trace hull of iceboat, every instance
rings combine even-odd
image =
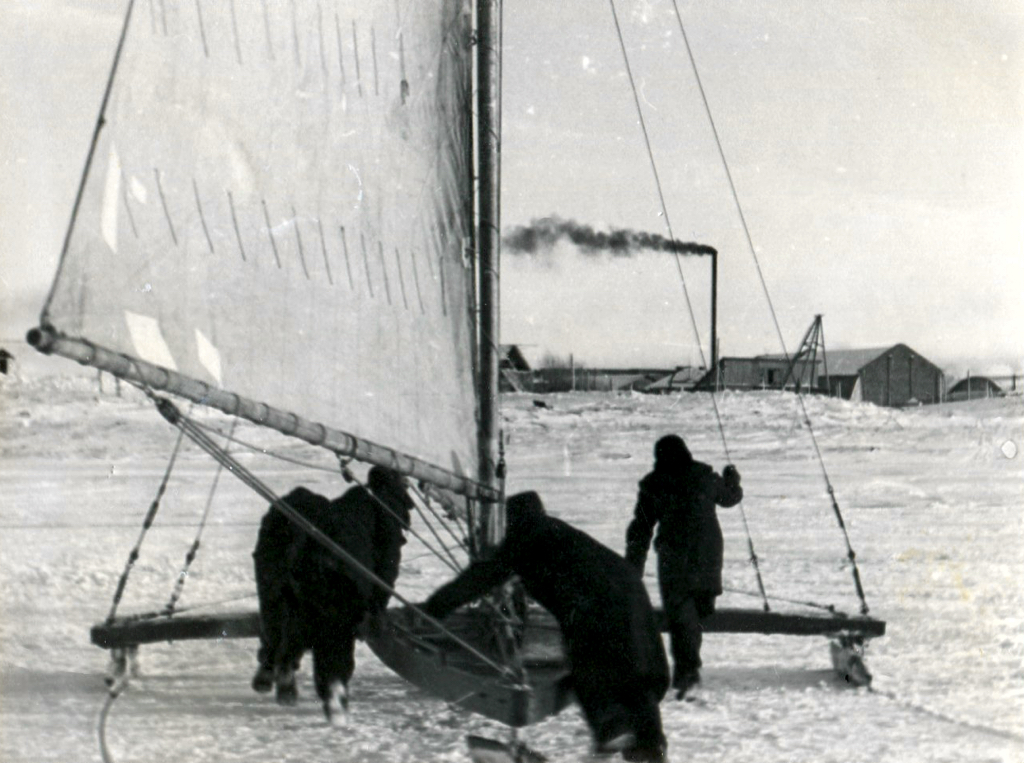
[[[410,620],[402,608],[389,610],[389,623],[382,632],[368,638],[367,642],[379,659],[393,671],[415,685],[444,700],[512,727],[523,727],[558,713],[573,700],[560,634],[554,619],[544,611],[532,611],[521,637],[518,654],[526,681],[519,682],[499,673],[497,669],[470,652],[460,642],[468,644],[500,665],[505,660],[485,614],[475,610],[459,611],[443,622],[452,635],[438,634],[436,628],[404,625]]]

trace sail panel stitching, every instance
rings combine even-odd
[[[355,290],[354,282],[352,272],[345,228],[344,226],[339,226],[342,240],[344,257],[346,266],[346,270],[349,283],[351,290]]]
[[[409,305],[407,300],[406,291],[402,266],[402,262],[399,249],[396,246],[394,249],[398,272],[403,303],[406,310],[408,310]]]
[[[383,249],[383,243],[378,239],[378,251],[383,277],[385,287],[385,291],[388,304],[391,305],[392,301],[390,289],[390,285]]]
[[[127,193],[127,185],[126,178],[122,168],[121,175],[121,194],[123,202],[133,234],[137,240],[139,236],[138,231]]]
[[[342,34],[340,28],[340,21],[337,11],[334,12],[336,37],[338,50],[338,60],[340,79],[340,86],[343,93],[346,84],[346,79],[343,55]]]
[[[363,256],[366,278],[370,297],[373,298],[374,296],[373,286],[371,276],[368,255],[365,240],[363,233],[360,233],[360,243]]]
[[[236,8],[235,4],[236,0],[229,0],[232,31],[237,63],[243,66],[243,57],[238,29]]]
[[[272,226],[270,220],[267,205],[265,199],[261,199],[261,202],[268,236],[276,263],[278,268],[281,269],[282,265],[277,248]]]
[[[378,67],[376,47],[376,40],[375,27],[371,25],[371,54],[373,66],[374,82],[374,95],[379,95],[379,86]]]
[[[194,177],[192,183],[197,210],[200,218],[201,226],[203,231],[211,254],[215,253],[214,246],[208,228],[202,206],[197,184]]]
[[[239,251],[243,261],[247,261],[245,250],[241,236],[233,198],[230,190],[228,189],[227,194],[232,221],[237,243],[238,243]]]
[[[178,242],[173,222],[170,215],[164,191],[161,182],[159,169],[154,168],[154,175],[158,192],[160,198],[163,211],[168,224],[172,240],[176,247]]]
[[[320,238],[322,253],[329,285],[334,285],[330,264],[323,227],[322,221],[318,216],[317,223],[319,236]]]
[[[195,5],[197,16],[199,30],[205,58],[209,58],[209,50],[203,17],[201,4],[201,0],[195,0]]]
[[[353,50],[355,62],[355,73],[358,93],[361,99],[363,96],[363,90],[361,78],[361,73],[359,56],[357,30],[356,21],[352,20],[352,28]]]
[[[418,275],[418,269],[416,263],[416,250],[413,248],[410,258],[412,263],[412,267],[417,296],[422,315],[426,313],[422,292]]]
[[[295,210],[294,205],[291,206],[292,218],[292,223],[294,227],[299,257],[302,268],[307,280],[311,278],[305,261],[304,252],[299,226],[299,220]]]

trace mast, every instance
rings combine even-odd
[[[479,445],[479,482],[487,488],[497,489],[500,480],[498,439],[499,435],[498,381],[500,348],[499,327],[500,266],[500,81],[501,0],[477,0],[477,99],[478,247],[479,371],[477,380],[479,407],[478,435]],[[481,506],[480,529],[484,548],[498,544],[504,533],[504,518],[497,503],[484,502]]]

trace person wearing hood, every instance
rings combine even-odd
[[[328,721],[336,721],[348,705],[348,683],[354,671],[354,645],[361,626],[384,612],[391,593],[322,545],[272,506],[263,518],[253,554],[260,614],[259,666],[251,684],[258,693],[276,688],[277,701],[287,706],[297,701],[295,674],[304,651],[312,650],[314,683]],[[366,487],[356,486],[332,501],[301,486],[282,499],[391,588],[398,576],[401,551],[413,504],[400,475],[377,465],[369,470]]]
[[[633,518],[626,531],[626,560],[642,575],[656,525],[658,529],[654,544],[658,557],[658,577],[663,605],[669,628],[673,669],[672,685],[679,700],[700,680],[702,632],[701,620],[714,612],[715,600],[722,592],[723,538],[715,506],[733,507],[744,497],[739,474],[734,465],[727,465],[720,476],[709,465],[693,459],[682,438],[674,434],[659,438],[654,449],[654,469],[641,480]]]
[[[666,744],[658,705],[668,688],[668,664],[650,601],[641,580],[621,556],[581,531],[560,520],[547,515],[539,496],[533,491],[511,496],[506,503],[507,529],[505,537],[488,559],[475,561],[457,577],[437,590],[420,608],[427,614],[439,620],[460,606],[480,597],[518,574],[526,593],[549,611],[559,623],[571,671],[571,683],[600,753],[620,751],[627,760],[664,761]]]

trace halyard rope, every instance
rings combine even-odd
[[[635,104],[661,207],[669,239],[675,241],[666,203],[636,86],[630,65],[627,51],[613,0],[609,0],[613,18]],[[756,581],[762,597],[764,611],[769,611],[770,607],[763,582],[744,507],[741,501],[738,507],[747,541],[751,564],[755,573]],[[700,342],[694,313],[680,262],[680,255],[676,252],[675,260],[691,323],[697,342],[702,364],[707,365]],[[722,419],[714,393],[710,396],[727,463],[732,461],[725,435]]]
[[[673,6],[687,54],[714,138],[715,142],[750,253],[754,262],[759,279],[786,362],[790,363],[790,358],[766,281],[758,259],[752,238],[713,117],[676,0],[672,0]],[[837,502],[824,460],[807,411],[803,395],[797,385],[796,394],[831,501],[832,507],[847,547],[847,557],[850,561],[856,590],[861,602],[861,613],[867,615],[869,610],[861,582],[856,560],[856,555],[852,547],[840,509]]]

